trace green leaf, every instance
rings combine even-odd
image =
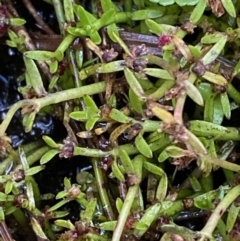
[[[64,8],[65,16],[67,22],[71,23],[75,21],[73,8],[73,4],[71,0],[63,0],[63,4]]]
[[[227,36],[222,36],[222,38],[215,44],[214,45],[207,53],[202,59],[202,63],[205,65],[207,65],[211,63],[216,60],[216,59],[220,54],[224,48],[225,45],[227,41]]]
[[[155,68],[145,68],[144,71],[145,74],[158,78],[169,80],[174,80],[174,77],[170,75],[168,71],[163,69]]]
[[[212,34],[207,33],[206,35],[201,38],[201,43],[206,44],[213,44],[219,42],[224,36],[224,34],[220,32],[216,32]]]
[[[69,178],[65,177],[64,180],[64,186],[68,189],[70,189],[72,186],[71,182]]]
[[[128,68],[124,68],[124,73],[127,81],[130,87],[133,91],[138,97],[138,98],[142,99],[146,99],[146,96],[142,88],[142,87],[132,71]]]
[[[51,75],[52,74],[56,72],[58,68],[58,61],[56,60],[54,61],[52,61],[49,66],[50,70]]]
[[[88,118],[88,114],[84,111],[74,111],[76,112],[71,112],[69,115],[69,117],[75,120],[80,121],[86,121]]]
[[[97,199],[93,198],[95,199],[91,199],[86,208],[84,212],[83,210],[80,215],[81,219],[82,220],[83,220],[88,223],[91,223],[92,222],[92,218],[96,209],[97,203]]]
[[[69,213],[68,211],[55,211],[57,212],[53,212],[53,217],[50,218],[54,219],[58,219],[66,216],[70,214]]]
[[[40,164],[42,165],[47,163],[48,162],[56,155],[61,151],[54,149],[47,151],[42,157],[40,160]]]
[[[165,150],[161,152],[158,158],[159,163],[160,162],[163,162],[169,158],[169,155],[168,154]]]
[[[213,201],[217,196],[219,191],[218,190],[214,190],[212,191],[211,191],[207,193],[200,195],[196,197],[194,197],[194,206],[200,209],[207,210],[211,210],[215,208],[214,203],[213,205]]]
[[[226,92],[221,94],[220,93],[220,98],[223,111],[224,114],[227,119],[230,119],[231,117],[231,107],[229,99],[227,94]]]
[[[125,115],[120,111],[114,108],[110,111],[109,116],[110,118],[120,123],[128,123],[132,120],[127,116]]]
[[[89,131],[93,129],[96,123],[99,119],[99,117],[97,117],[93,118],[95,117],[88,119],[85,125],[86,130]]]
[[[57,194],[56,199],[63,199],[61,198],[67,197],[68,193],[68,192],[64,190],[65,191],[61,191]]]
[[[87,107],[87,111],[89,115],[95,114],[99,112],[99,110],[97,106],[93,100],[89,95],[85,95],[83,98],[86,106]]]
[[[190,153],[190,151],[182,149],[182,148],[175,146],[168,146],[165,150],[165,151],[167,155],[168,156],[169,156],[173,158],[180,158],[184,156],[188,156]]]
[[[23,55],[23,59],[25,64],[26,70],[26,74],[28,75],[31,82],[31,84],[34,90],[37,94],[39,96],[43,96],[47,94],[47,93],[43,85],[43,84],[42,80],[41,75],[37,67],[37,66],[33,60],[24,56]]]
[[[137,96],[130,87],[129,92],[129,99],[130,105],[134,111],[135,111],[140,114],[143,114],[143,106],[142,108],[143,103]]]
[[[190,180],[189,178],[191,186],[195,193],[196,192],[200,192],[202,190],[201,185],[197,179],[196,177],[192,176],[190,176]]]
[[[146,160],[143,164],[144,168],[150,172],[155,174],[159,176],[161,176],[165,175],[165,173],[162,168],[159,167],[149,162],[146,162]]]
[[[195,24],[199,21],[203,14],[207,5],[207,1],[205,0],[199,0],[198,4],[195,7],[190,16],[189,20],[194,24]]]
[[[212,122],[215,124],[221,125],[224,117],[224,114],[220,98],[220,95],[216,95],[214,99],[213,108],[213,118]]]
[[[48,240],[48,239],[43,230],[42,229],[42,228],[38,221],[33,217],[31,217],[31,226],[34,232],[40,241],[41,240]]]
[[[119,181],[124,182],[125,180],[124,176],[119,168],[117,163],[116,160],[114,160],[111,166],[112,170],[112,171],[114,175]]]
[[[4,190],[6,194],[7,194],[11,193],[13,186],[13,181],[10,180],[6,182],[5,186],[5,190]]]
[[[234,203],[232,203],[229,209],[228,216],[227,214],[226,228],[226,232],[229,233],[231,232],[235,224],[239,214],[240,208],[240,207],[236,207]]]
[[[41,171],[45,169],[45,166],[34,166],[36,167],[31,167],[31,168],[25,171],[25,175],[28,176],[32,176]]]
[[[155,116],[156,116],[164,122],[169,124],[174,123],[175,123],[175,120],[172,114],[166,110],[164,109],[155,102],[151,102],[149,105],[149,107]]]
[[[157,1],[160,5],[165,6],[167,6],[171,5],[175,3],[175,0],[159,0]],[[155,0],[154,1],[152,0],[150,1],[155,2]]]
[[[120,149],[119,152],[119,157],[122,163],[127,174],[135,174],[136,172],[133,165],[132,161],[126,151],[122,149]]]
[[[201,94],[197,88],[189,81],[185,81],[186,85],[185,84],[186,88],[186,92],[189,97],[196,103],[201,106],[205,105],[204,104],[204,102]]]
[[[151,150],[149,146],[143,137],[141,133],[139,133],[135,139],[135,142],[134,143],[139,152],[143,155],[149,158],[152,158],[153,155]]]
[[[107,63],[102,64],[97,68],[96,72],[99,73],[109,73],[121,71],[124,69],[124,65],[125,61],[123,60],[118,60],[120,61],[115,61]],[[94,72],[93,74],[95,74]]]
[[[112,32],[112,34],[115,40],[115,42],[119,42],[118,43],[122,48],[127,55],[133,57],[132,54],[129,49],[126,43],[120,38],[119,34],[117,34],[114,32]]]
[[[162,11],[160,10],[149,9],[145,9],[143,10],[133,11],[132,14],[132,19],[133,21],[138,20],[144,20],[149,18],[150,19],[157,18],[163,16],[163,15],[165,11],[163,9]]]
[[[9,21],[9,25],[14,26],[21,26],[25,24],[26,22],[26,20],[19,18],[10,18],[8,19]]]
[[[63,60],[64,56],[64,53],[62,51],[56,50],[54,53],[55,57],[59,62]]]
[[[142,225],[141,224],[141,229],[139,231],[136,227],[132,233],[138,237],[141,237],[148,229],[151,225],[154,220],[156,220],[159,215],[159,214],[161,207],[161,203],[157,203],[153,205],[152,205],[147,209],[142,217],[139,222],[146,225],[146,227],[144,230],[142,227],[144,226]]]
[[[75,230],[75,226],[72,224],[70,220],[58,220],[54,221],[55,224],[61,227],[67,228],[67,229],[75,231],[73,230]]]
[[[146,19],[145,22],[151,32],[157,35],[160,35],[164,33],[164,30],[161,26],[161,24],[159,24],[153,20],[149,19]]]
[[[176,4],[177,4],[182,7],[183,6],[187,6],[185,5],[190,6],[196,5],[199,1],[200,0],[175,0]]]
[[[166,198],[168,187],[168,180],[167,175],[163,174],[165,175],[162,175],[158,186],[157,188],[156,195],[156,199],[160,202],[164,201],[165,197]]]
[[[54,211],[58,209],[70,201],[72,200],[67,199],[63,199],[65,200],[62,200],[47,210],[50,212]]]
[[[44,136],[46,135],[42,136],[42,138],[47,145],[53,148],[58,148],[59,146],[53,139],[48,136]]]
[[[109,222],[100,223],[99,225],[100,229],[107,231],[114,231],[116,227],[117,223],[117,221],[107,221]]]
[[[226,86],[228,82],[227,81],[222,75],[217,75],[219,74],[212,73],[208,71],[206,71],[204,75],[202,77],[212,83],[223,86]]]
[[[236,11],[232,0],[221,0],[222,3],[224,7],[227,12],[231,17],[236,18]]]
[[[53,59],[51,58],[55,58],[55,53],[53,52],[41,50],[35,50],[31,51],[28,51],[24,53],[24,55],[27,59],[28,58],[40,61],[47,61]]]
[[[3,202],[7,201],[8,199],[8,195],[4,194],[6,193],[0,192],[0,201]]]
[[[118,213],[120,213],[123,205],[123,203],[122,199],[118,197],[116,200],[116,206]]]
[[[104,12],[99,21],[100,21],[100,23],[101,27],[106,26],[114,22],[114,16],[116,12],[114,9],[109,9],[108,11]]]

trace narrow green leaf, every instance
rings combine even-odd
[[[190,176],[190,182],[191,186],[195,193],[196,192],[200,192],[202,190],[201,185],[197,179],[196,177],[192,176]]]
[[[99,110],[97,106],[93,100],[89,95],[85,95],[83,98],[86,106],[87,108],[88,113],[90,114],[94,113],[95,114],[97,112],[99,112]]]
[[[74,111],[76,112],[71,112],[69,115],[69,117],[75,120],[80,121],[86,121],[88,118],[88,114],[84,111]]]
[[[229,233],[231,232],[236,222],[238,215],[239,215],[240,207],[236,207],[234,203],[233,202],[229,209],[228,216],[227,214],[226,228],[226,232]]]
[[[120,111],[114,108],[110,111],[109,116],[110,118],[120,123],[128,123],[132,120],[127,116],[125,115]]]
[[[139,133],[135,139],[135,142],[134,143],[139,152],[143,155],[149,158],[151,158],[153,155],[151,150],[149,146],[143,137],[141,133]]]
[[[174,77],[170,75],[168,71],[163,69],[155,68],[145,68],[144,71],[145,74],[158,78],[169,80],[174,80]]]
[[[222,3],[224,7],[227,12],[231,17],[236,18],[236,12],[235,7],[232,0],[221,0]]]
[[[88,119],[85,125],[86,130],[89,131],[93,129],[96,123],[99,119],[99,117],[94,117],[89,119]]]
[[[220,41],[224,36],[224,34],[220,32],[216,32],[212,34],[207,34],[201,38],[201,43],[206,44],[214,44]]]
[[[70,220],[58,220],[54,221],[55,224],[61,227],[67,228],[67,229],[75,231],[73,230],[75,230],[75,226],[72,224]]]
[[[143,164],[144,168],[148,170],[150,172],[155,174],[159,176],[161,176],[165,175],[165,172],[159,167],[149,162],[146,162],[146,160]]]
[[[69,178],[65,177],[64,180],[64,186],[68,189],[70,189],[72,186],[71,182]]]
[[[117,198],[116,201],[116,206],[118,213],[120,213],[123,205],[123,202],[121,198]]]
[[[228,82],[227,81],[222,75],[220,75],[207,71],[206,71],[204,75],[202,77],[212,83],[223,86],[226,86]]]
[[[227,41],[227,36],[223,36],[207,53],[202,59],[202,63],[205,65],[207,65],[213,62],[220,54],[224,48],[225,45]]]
[[[121,71],[124,69],[124,65],[125,61],[123,60],[117,60],[119,61],[108,62],[110,63],[105,63],[99,66],[96,71],[98,73],[109,73]],[[84,71],[83,69],[80,73],[83,71]],[[93,74],[95,74],[94,72]]]
[[[45,169],[45,166],[34,166],[36,167],[31,167],[31,168],[25,171],[25,175],[28,176],[32,176],[41,171]]]
[[[205,105],[204,104],[204,102],[201,94],[197,88],[196,88],[194,84],[193,84],[189,81],[184,82],[186,83],[186,92],[189,97],[196,103],[201,106]]]
[[[145,22],[151,32],[157,35],[160,35],[164,33],[164,29],[162,28],[160,24],[159,24],[153,20],[149,19],[146,19]]]
[[[109,222],[100,223],[99,226],[102,230],[109,231],[114,231],[116,227],[117,223],[117,221],[107,221]]]
[[[31,217],[31,226],[34,232],[38,238],[38,239],[43,240],[48,240],[48,238],[47,237],[42,229],[42,228],[38,221],[33,217]]]
[[[80,217],[81,215],[81,220],[83,220],[87,222],[87,223],[91,223],[92,222],[92,218],[96,209],[97,203],[97,199],[93,198],[95,199],[91,199],[87,206],[85,210],[81,212]]]
[[[224,114],[227,119],[230,119],[231,117],[231,107],[229,99],[227,94],[226,92],[221,94],[220,95],[221,103],[223,111]]]
[[[144,20],[149,18],[149,19],[153,18],[151,19],[157,18],[163,16],[163,15],[165,11],[150,9],[146,9],[142,10],[134,11],[132,13],[132,19],[133,21],[138,20]]]
[[[129,92],[129,99],[130,105],[134,111],[135,111],[140,114],[143,114],[143,106],[142,108],[143,103],[137,96],[130,87]]]
[[[24,56],[23,55],[24,64],[25,62],[26,71],[27,75],[28,75],[31,82],[31,84],[34,90],[37,94],[39,96],[43,96],[47,94],[47,93],[43,85],[42,79],[39,71],[37,67],[37,66],[33,60]]]
[[[168,182],[167,175],[163,174],[165,175],[162,175],[158,186],[157,188],[156,195],[156,199],[160,202],[164,201],[165,197],[166,198],[168,187]]]
[[[52,74],[56,72],[58,68],[58,61],[56,60],[54,61],[52,61],[49,66],[50,72]]]
[[[129,174],[135,174],[136,172],[133,165],[132,161],[126,151],[122,149],[120,149],[119,154],[119,158],[120,158],[123,165],[126,173]]]
[[[199,0],[198,4],[195,7],[190,16],[189,20],[194,24],[195,24],[199,21],[203,14],[207,5],[207,0]]]
[[[73,9],[73,4],[71,0],[63,0],[64,11],[65,13],[66,21],[69,23],[71,23],[75,21]]]
[[[168,154],[165,150],[161,152],[158,158],[159,163],[160,162],[163,162],[169,158],[169,155]]]
[[[53,157],[59,153],[59,150],[53,149],[48,151],[42,156],[42,158],[40,159],[40,163],[41,165],[45,164],[50,161]]]
[[[26,22],[26,20],[19,18],[9,18],[8,21],[9,21],[9,25],[14,26],[21,26],[25,24]]]
[[[31,50],[33,51],[28,51],[24,53],[25,58],[28,58],[40,61],[45,61],[50,60],[55,57],[55,53],[53,52],[41,50]]]
[[[65,200],[62,200],[47,210],[50,212],[54,211],[58,209],[70,201],[72,200],[67,199],[63,199]]]
[[[124,73],[127,81],[130,87],[137,96],[141,99],[146,99],[146,96],[142,88],[142,87],[132,71],[128,68],[124,68]]]
[[[167,155],[168,156],[169,156],[173,158],[179,158],[181,157],[190,155],[190,151],[182,149],[182,148],[175,146],[168,146],[165,150],[165,151]]]
[[[47,145],[53,148],[58,148],[59,145],[51,138],[48,136],[44,136],[46,135],[42,136],[42,138]]]
[[[8,183],[5,184],[5,191],[4,189],[5,193],[6,194],[7,194],[11,193],[13,186],[13,181],[10,180],[6,182]]]
[[[213,118],[212,122],[215,124],[221,125],[224,117],[224,114],[220,98],[220,95],[216,95],[214,99],[213,108]]]
[[[114,175],[119,181],[124,182],[125,180],[124,176],[119,168],[117,163],[116,160],[114,160],[111,167],[112,167],[112,171]]]

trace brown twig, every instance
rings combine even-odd
[[[42,30],[48,34],[52,35],[56,33],[41,19],[37,13],[35,8],[29,0],[22,0],[22,1],[35,20],[38,24],[38,27],[42,28],[40,29]]]
[[[12,25],[13,30],[16,32],[19,37],[22,36],[24,36],[24,40],[25,46],[27,50],[36,50],[36,47],[33,42],[27,31],[24,26],[14,27]],[[7,11],[7,16],[8,18],[12,18],[14,16],[12,15],[13,13],[15,17],[19,17],[19,16],[11,1],[12,0],[4,0],[4,2],[8,7],[9,11]],[[48,79],[50,81],[52,77],[49,71],[49,69],[46,63],[42,61],[36,61],[38,65],[44,74]]]

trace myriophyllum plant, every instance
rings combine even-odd
[[[0,211],[0,231],[3,240],[11,240],[12,227],[5,224],[13,219],[17,227],[24,227],[23,231],[43,240],[75,241],[86,240],[173,240],[239,240],[239,160],[239,144],[240,138],[238,122],[234,119],[239,110],[240,100],[239,86],[235,81],[240,71],[240,63],[228,61],[225,57],[237,59],[240,33],[236,14],[240,8],[238,1],[172,0],[128,0],[119,2],[110,0],[90,1],[87,7],[83,1],[55,0],[47,1],[55,10],[61,35],[57,36],[59,43],[53,51],[48,49],[36,49],[26,28],[13,26],[24,24],[19,18],[11,18],[18,14],[9,0],[5,0],[6,10],[2,11],[4,27],[8,18],[8,36],[7,45],[17,49],[23,58],[25,83],[18,89],[24,98],[11,106],[0,126],[1,156],[3,160],[0,164],[0,200],[2,204]],[[7,135],[12,118],[20,108],[25,132],[31,132],[37,116],[49,114],[62,121],[68,135],[61,141],[53,136],[43,135],[40,141],[20,146],[17,152],[11,145],[11,140]],[[47,167],[68,161],[82,160],[91,164],[82,169],[72,170],[70,174],[65,172],[61,189],[53,187],[56,193],[41,193],[37,181],[39,175],[44,177]],[[193,228],[186,223],[192,223],[193,217],[199,217],[199,225]],[[30,1],[24,1],[33,14],[35,10]],[[44,28],[36,13],[35,16],[42,28],[51,33],[50,28]],[[72,217],[72,207],[77,207],[78,213]]]

